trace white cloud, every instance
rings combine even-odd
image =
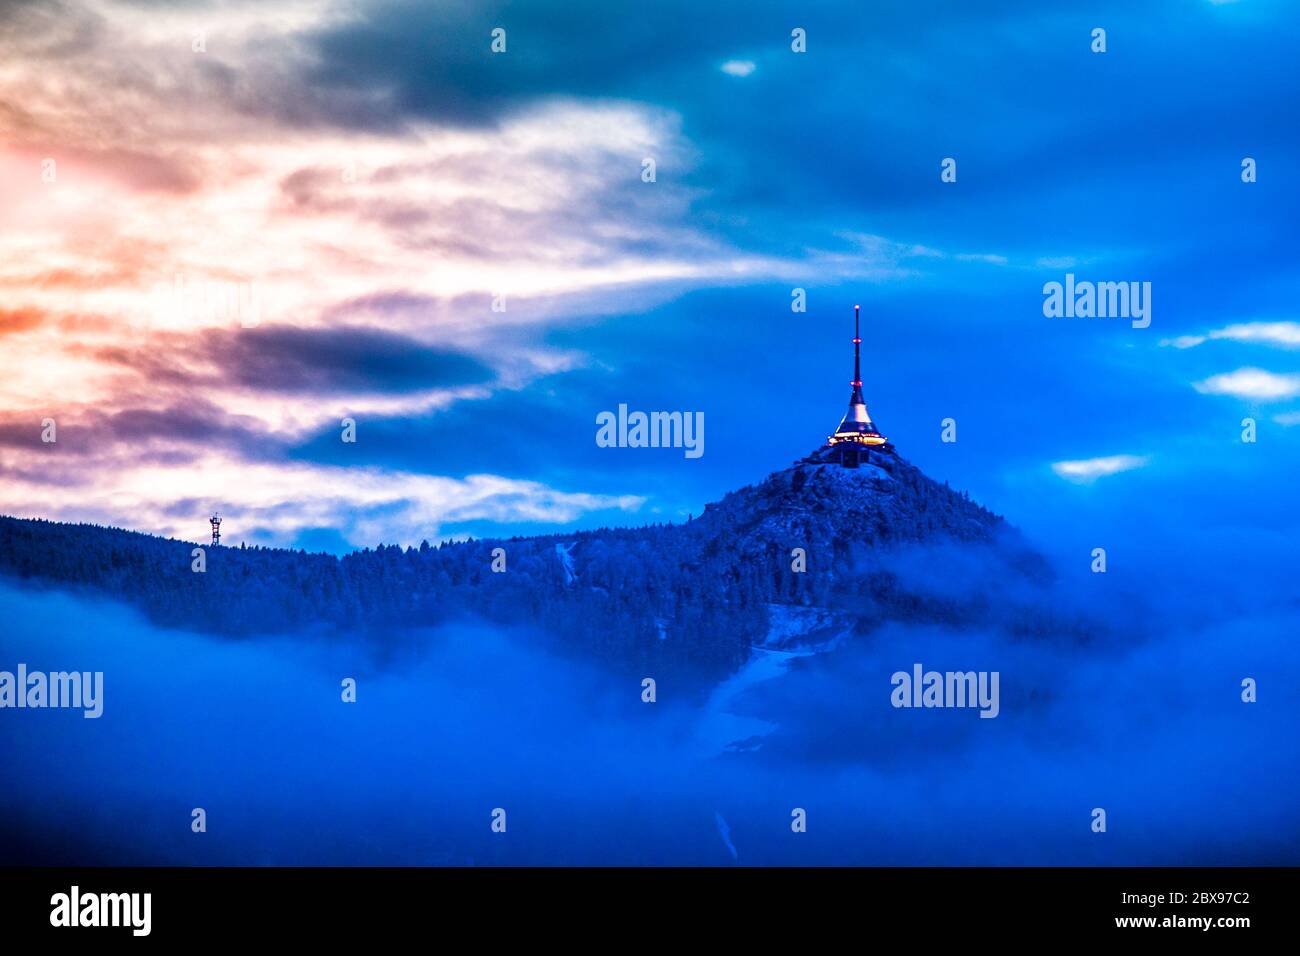
[[[1187,335],[1161,340],[1160,345],[1164,347],[1171,346],[1178,349],[1188,349],[1199,345],[1207,341],[1206,336]]]
[[[1149,456],[1116,455],[1080,460],[1069,460],[1056,462],[1051,465],[1052,470],[1060,477],[1076,483],[1090,483],[1099,478],[1143,467],[1149,462]]]
[[[755,71],[756,65],[753,61],[747,60],[730,60],[721,65],[721,71],[729,75],[736,77],[747,77]]]
[[[209,454],[185,468],[146,463],[123,463],[113,469],[98,469],[93,485],[50,486],[42,473],[17,473],[23,462],[13,452],[0,452],[0,463],[9,475],[0,490],[0,513],[65,520],[119,524],[184,540],[201,540],[207,512],[218,509],[227,520],[226,529],[233,539],[273,545],[289,545],[300,528],[333,527],[350,543],[358,547],[382,542],[409,545],[446,536],[443,527],[466,521],[566,523],[592,511],[615,510],[637,512],[645,501],[641,496],[566,493],[539,483],[484,474],[470,475],[462,479],[375,468],[243,461],[220,453]],[[176,502],[191,503],[187,514]]]
[[[1184,349],[1194,347],[1210,340],[1226,340],[1291,349],[1300,348],[1300,323],[1290,321],[1258,322],[1237,323],[1199,335],[1186,335],[1160,341],[1161,345]]]
[[[907,259],[924,259],[945,261],[970,262],[1000,266],[1007,265],[1009,260],[1005,255],[989,253],[954,253],[917,243],[897,242],[879,235],[843,230],[834,233],[837,237],[852,244],[866,254],[873,263],[879,266],[897,267]]]
[[[1193,385],[1202,394],[1223,395],[1258,401],[1274,401],[1292,398],[1300,394],[1300,373],[1280,374],[1257,368],[1245,367],[1232,372],[1215,375]]]
[[[1287,348],[1300,348],[1300,323],[1288,321],[1278,322],[1259,322],[1236,324],[1211,333],[1209,337],[1272,345]]]
[[[1274,416],[1273,420],[1277,423],[1286,427],[1300,425],[1300,411],[1290,411],[1292,412],[1281,413]]]
[[[979,262],[996,265],[1005,265],[1009,262],[1006,256],[998,254],[988,254],[960,253],[955,257],[958,261],[967,262]]]

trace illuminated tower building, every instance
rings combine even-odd
[[[212,546],[218,546],[220,542],[220,530],[221,518],[215,512],[209,520],[212,527]]]
[[[828,439],[827,445],[832,451],[831,458],[846,467],[854,468],[867,461],[870,448],[887,445],[887,440],[877,429],[871,419],[863,398],[860,356],[860,308],[855,304],[854,372],[848,410],[836,431]]]

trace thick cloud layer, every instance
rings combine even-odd
[[[1053,594],[992,580],[985,592],[1007,611],[982,632],[895,623],[787,660],[768,652],[704,697],[661,679],[654,705],[642,703],[640,681],[540,651],[539,634],[475,626],[386,634],[381,645],[286,635],[233,642],[157,630],[117,606],[51,593],[2,591],[9,626],[0,639],[0,669],[104,671],[104,711],[95,721],[72,711],[7,711],[18,732],[0,738],[9,784],[0,796],[0,849],[11,860],[72,863],[375,864],[1281,864],[1300,857],[1300,815],[1296,808],[1300,663],[1291,640],[1297,608],[1282,597],[1259,600],[1242,613],[1245,575],[1193,604],[1122,571],[1114,582],[1097,575],[1091,592],[1067,577]],[[976,710],[900,710],[890,706],[892,672],[926,669],[1000,672],[1000,714],[981,720]],[[888,562],[910,587],[935,599],[970,596],[978,580],[959,552],[915,553]],[[1047,631],[1014,639],[1002,628],[1034,612],[1059,621],[1086,610],[1095,636]],[[208,833],[189,831],[194,807],[207,810]],[[808,812],[807,834],[789,830],[794,807]],[[506,809],[507,835],[490,832],[491,813]],[[1241,681],[1257,682],[1258,703],[1242,703]],[[356,703],[341,702],[341,681],[357,680]],[[1108,813],[1105,834],[1090,830],[1095,807]]]

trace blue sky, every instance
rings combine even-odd
[[[17,6],[6,58],[28,70],[26,87],[3,85],[8,164],[35,171],[38,156],[63,159],[59,181],[10,208],[30,256],[0,275],[12,298],[0,326],[11,368],[0,429],[7,510],[202,537],[209,509],[224,512],[229,539],[345,550],[363,544],[675,520],[809,452],[836,426],[848,393],[852,305],[864,306],[865,392],[874,417],[902,454],[1023,526],[1046,547],[1073,551],[1100,536],[1169,541],[1292,530],[1300,414],[1300,319],[1295,310],[1297,16],[1283,3],[1186,1],[1059,8],[1032,3],[825,4],[810,12],[788,4],[446,4],[442,3],[183,5]],[[265,292],[261,324],[137,322],[162,278],[183,273],[192,286],[231,276]],[[705,412],[706,451],[597,448],[595,416],[618,407]],[[1152,283],[1152,324],[1043,316],[1043,283],[1077,278]],[[103,91],[75,108],[35,79],[38,69]],[[48,414],[64,427],[57,449],[39,444],[37,423]],[[149,121],[130,131],[119,120],[143,100]],[[342,417],[357,420],[357,443],[339,441]],[[940,442],[941,420],[957,419],[957,443]],[[794,287],[807,289],[807,313],[790,311]],[[1240,441],[1244,417],[1257,419],[1257,442]],[[793,28],[806,29],[807,53],[790,51]],[[490,52],[493,28],[506,29],[507,52]],[[957,182],[940,181],[943,158],[957,160]],[[1242,183],[1242,158],[1257,161],[1258,181]],[[643,158],[656,159],[656,182],[641,181]],[[1095,27],[1106,29],[1106,53],[1091,52]]]

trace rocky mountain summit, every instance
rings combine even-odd
[[[946,485],[934,481],[888,446],[873,450],[867,463],[858,468],[844,468],[830,461],[821,449],[785,470],[774,473],[760,483],[728,494],[720,502],[707,506],[695,532],[741,540],[749,547],[759,544],[828,546],[836,555],[857,547],[882,547],[941,538],[969,542],[990,542],[1009,529],[1004,520]]]

